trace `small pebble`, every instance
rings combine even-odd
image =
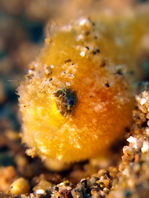
[[[19,178],[13,182],[10,187],[10,191],[11,195],[19,195],[29,193],[30,186],[29,185],[28,181],[26,179],[22,178]]]

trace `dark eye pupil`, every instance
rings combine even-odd
[[[67,103],[72,106],[75,104],[75,101],[71,100]]]

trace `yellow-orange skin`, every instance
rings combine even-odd
[[[130,60],[129,53],[135,54],[136,47],[139,40],[139,36],[134,37],[135,39],[127,43],[128,47],[119,47],[115,41],[109,38],[120,35],[123,36],[127,31],[134,35],[134,29],[121,30],[116,34],[116,27],[111,30],[105,30],[101,39],[93,40],[90,35],[83,40],[78,40],[75,38],[87,28],[93,28],[88,25],[81,27],[76,25],[70,30],[59,30],[50,38],[50,42],[46,44],[41,54],[34,63],[35,67],[32,78],[22,82],[19,88],[20,101],[20,105],[23,121],[23,140],[29,147],[34,148],[36,154],[38,154],[41,158],[46,159],[58,160],[64,162],[73,162],[88,159],[97,155],[109,147],[112,143],[123,135],[126,127],[130,125],[132,121],[132,111],[134,107],[134,97],[132,92],[132,88],[125,73],[121,75],[116,74],[118,64],[125,64],[128,69],[132,63],[135,65],[136,55]],[[66,88],[72,89],[77,94],[77,102],[72,112],[65,116],[60,113],[56,103],[56,99],[54,93],[59,90]],[[102,51],[95,55],[91,54],[94,47],[98,47]],[[95,19],[96,25],[96,32],[100,31],[100,20]],[[45,73],[44,68],[52,65],[52,73]],[[135,27],[136,23],[126,19],[127,25]],[[88,45],[90,49],[84,51],[85,55],[81,53],[81,49]],[[128,56],[123,56],[122,52],[126,52]],[[141,28],[140,35],[144,32]]]

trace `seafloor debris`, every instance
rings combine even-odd
[[[145,89],[140,95],[136,96],[137,104],[137,106],[133,113],[134,120],[135,122],[132,128],[131,134],[129,138],[126,140],[130,143],[129,144],[128,146],[124,146],[123,151],[124,155],[122,157],[122,162],[120,163],[118,176],[119,180],[118,184],[115,187],[114,191],[110,193],[109,197],[111,198],[115,198],[119,197],[123,198],[127,197],[140,198],[147,198],[149,194],[149,172],[147,171],[149,167],[149,116],[148,118],[149,112],[149,91]]]

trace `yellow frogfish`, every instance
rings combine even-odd
[[[45,39],[45,46],[36,60],[31,63],[25,80],[20,85],[18,89],[20,109],[21,110],[23,126],[23,142],[27,144],[32,151],[44,160],[52,160],[58,162],[70,163],[85,160],[99,155],[109,148],[112,143],[116,141],[126,133],[126,128],[129,127],[132,121],[132,111],[135,105],[134,94],[134,83],[140,72],[138,68],[138,59],[141,55],[143,50],[143,39],[149,35],[148,20],[142,15],[136,14],[128,16],[123,14],[111,16],[99,14],[95,16],[83,17],[69,24],[56,28],[50,36]]]

